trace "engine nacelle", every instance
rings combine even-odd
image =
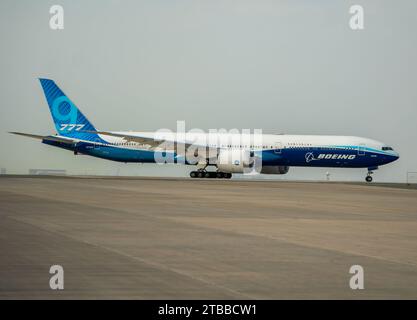
[[[253,166],[254,162],[250,151],[242,150],[238,149],[234,150],[221,150],[219,154],[218,153],[217,164],[219,171],[230,173],[244,173],[249,171]]]
[[[288,173],[289,170],[289,166],[262,166],[261,172],[259,173],[266,174],[284,174]]]

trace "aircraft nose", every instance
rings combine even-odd
[[[398,160],[399,158],[400,157],[398,152],[393,151],[388,158],[389,162],[392,162]]]
[[[391,151],[390,154],[385,155],[387,156],[384,156],[383,160],[384,164],[390,163],[395,161],[399,159],[399,153],[395,152],[396,151]]]

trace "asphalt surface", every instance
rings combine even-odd
[[[0,299],[73,299],[121,298],[132,299],[379,299],[417,299],[417,190],[386,185],[378,187],[358,184],[223,180],[56,178],[5,177],[0,177]],[[50,290],[50,265],[61,265],[64,269],[64,290]],[[351,265],[361,265],[364,270],[364,290],[352,290],[349,286]]]

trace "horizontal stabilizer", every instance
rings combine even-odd
[[[44,140],[45,136],[38,135],[25,133],[17,132],[8,132],[11,134],[19,135],[28,137],[42,140],[43,138]]]
[[[22,136],[28,137],[36,139],[44,140],[49,141],[53,141],[60,142],[68,144],[73,144],[77,142],[76,140],[72,139],[70,139],[58,136],[46,136],[31,134],[27,133],[15,132],[9,132],[9,133]]]

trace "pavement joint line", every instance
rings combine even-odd
[[[49,233],[54,234],[79,242],[95,247],[135,260],[143,263],[149,266],[152,266],[165,271],[172,272],[191,279],[205,284],[210,286],[215,287],[233,294],[233,295],[237,295],[247,299],[256,299],[256,298],[227,287],[202,279],[181,271],[174,268],[169,268],[162,264],[142,258],[137,257],[112,248],[107,247],[97,244],[91,242],[83,239],[78,239],[72,236],[68,235],[55,231],[46,229],[34,224],[14,218],[9,216],[9,218],[16,221],[16,222],[23,223],[42,230]]]
[[[170,217],[161,217],[141,212],[136,214],[152,219],[161,220],[169,220],[176,223],[181,224],[185,224],[205,230],[215,229],[224,233],[225,234],[239,235],[244,236],[248,236],[256,238],[266,239],[288,243],[302,247],[319,249],[331,252],[342,253],[349,254],[354,256],[372,258],[382,261],[385,261],[401,265],[405,265],[415,267],[417,266],[416,264],[409,262],[401,262],[385,258],[379,256],[369,255],[362,254],[350,251],[344,251],[306,244],[301,244],[294,241],[283,239],[277,238],[272,236],[264,235],[259,235],[238,231],[226,230],[213,227],[209,227],[202,225],[197,225],[190,222],[182,221],[176,221],[176,218]],[[101,209],[105,211],[110,210],[117,212],[125,213],[130,214],[134,213],[127,210],[115,209],[110,209],[106,207],[102,207],[89,204],[88,206],[91,207]],[[76,201],[72,202],[67,200],[57,199],[52,200],[54,201],[62,203],[76,204]],[[32,195],[27,197],[31,197],[41,199],[45,199],[45,198]],[[17,192],[10,192],[13,193],[22,194]],[[110,214],[104,213],[108,216]],[[13,219],[17,220],[14,216]]]

